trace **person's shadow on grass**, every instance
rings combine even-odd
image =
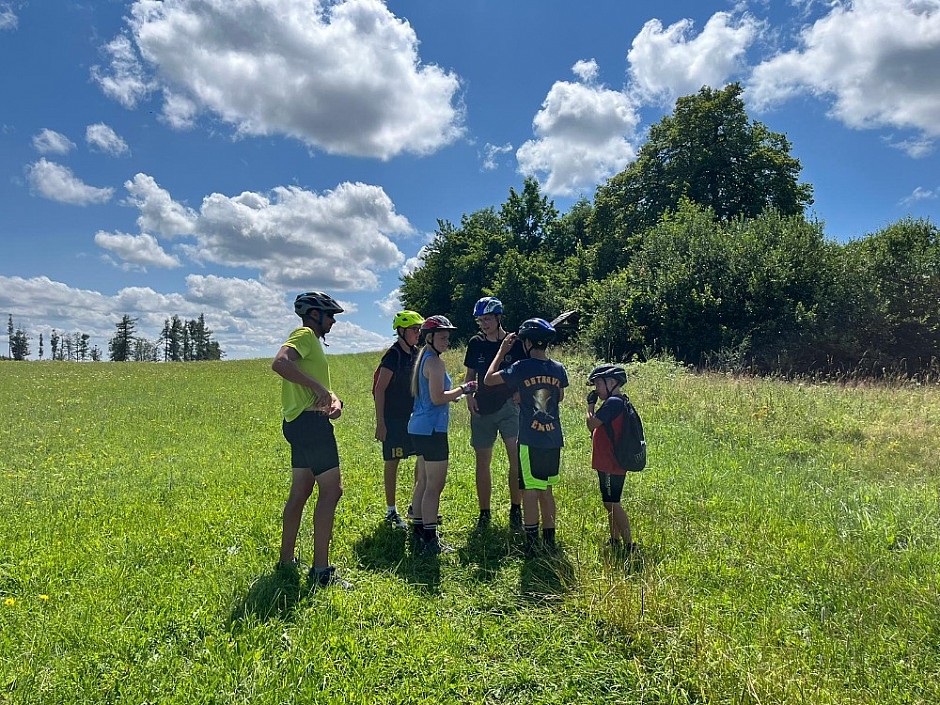
[[[408,533],[399,529],[395,529],[383,521],[375,526],[371,532],[358,539],[353,545],[353,549],[360,565],[367,569],[377,571],[394,571],[405,557]]]
[[[655,547],[645,546],[635,547],[631,550],[623,547],[615,547],[605,543],[601,546],[599,554],[605,565],[611,569],[629,575],[641,573],[649,567],[656,565],[662,560]]]
[[[520,592],[523,598],[533,601],[542,601],[559,597],[569,592],[574,586],[576,582],[576,574],[574,565],[565,553],[563,547],[559,546],[554,551],[548,552],[543,551],[535,554],[526,556],[520,575]]]
[[[353,549],[361,566],[367,570],[392,573],[425,593],[436,594],[440,593],[440,563],[438,557],[422,555],[417,549],[411,532],[393,528],[382,521],[372,531],[355,542]]]
[[[239,600],[234,607],[229,620],[230,628],[239,626],[252,616],[263,623],[274,617],[290,619],[297,604],[307,591],[302,587],[299,573],[296,569],[286,570],[279,570],[275,568],[268,573],[260,576],[252,582],[246,595]]]
[[[507,527],[490,526],[484,529],[477,529],[470,533],[464,546],[458,549],[457,553],[460,563],[467,566],[477,566],[473,578],[480,582],[488,582],[495,579],[506,559],[521,550],[516,544],[516,535]]]

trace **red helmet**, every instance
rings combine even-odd
[[[434,315],[425,320],[420,329],[422,335],[429,332],[435,332],[445,330],[456,330],[457,328],[444,315]]]

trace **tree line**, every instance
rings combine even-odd
[[[168,362],[214,360],[222,359],[224,352],[206,324],[204,314],[193,320],[183,320],[177,315],[165,320],[160,336],[154,341],[136,333],[138,319],[125,314],[117,324],[115,334],[110,338],[108,346],[109,360],[117,362],[130,361],[164,361]],[[100,361],[103,356],[102,350],[95,345],[89,346],[90,335],[82,332],[68,333],[60,332],[53,328],[49,337],[50,352],[49,359],[67,361]],[[13,316],[8,314],[9,360],[26,360],[31,353],[30,342],[33,338],[24,330],[14,325]],[[38,334],[38,359],[44,359],[45,347],[43,333]]]
[[[458,225],[441,220],[419,268],[401,278],[402,304],[426,314],[448,314],[464,336],[474,331],[473,302],[482,295],[495,295],[505,303],[509,327],[532,315],[549,318],[570,307],[583,312],[579,341],[600,358],[613,361],[667,354],[689,364],[744,371],[809,374],[916,374],[937,369],[940,355],[940,232],[929,220],[904,219],[844,244],[826,238],[822,223],[806,218],[805,211],[813,202],[813,186],[799,182],[800,166],[786,137],[747,117],[738,83],[719,90],[707,88],[678,100],[674,112],[653,126],[635,161],[598,188],[592,202],[585,198],[561,215],[533,178],[525,179],[521,192],[511,188],[506,203],[464,215]]]
[[[137,319],[125,314],[116,326],[116,331],[109,343],[109,356],[112,361],[154,361],[179,362],[219,360],[224,354],[218,342],[212,338],[212,332],[206,325],[204,314],[193,320],[183,320],[177,315],[165,320],[160,336],[156,341],[150,341],[140,336],[135,335]]]

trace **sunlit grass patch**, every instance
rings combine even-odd
[[[458,552],[435,562],[413,556],[405,536],[383,525],[381,462],[370,391],[377,353],[332,357],[334,387],[347,404],[338,428],[345,492],[337,518],[334,558],[357,589],[310,591],[302,570],[295,581],[274,571],[282,510],[289,482],[289,452],[280,434],[278,382],[265,360],[180,365],[31,363],[3,365],[0,479],[0,702],[488,702],[697,702],[930,703],[940,701],[935,675],[940,669],[940,482],[938,478],[940,395],[935,388],[819,385],[691,373],[665,360],[631,365],[628,392],[643,416],[650,445],[649,470],[628,477],[624,498],[641,551],[634,556],[613,555],[604,545],[607,529],[583,418],[584,380],[595,360],[565,356],[572,382],[563,410],[566,445],[558,495],[560,555],[526,561],[519,537],[508,531],[505,453],[494,453],[494,528],[475,532],[474,464],[465,405],[452,407],[452,466],[442,506],[444,532]],[[399,476],[399,507],[407,506],[413,462],[405,460]],[[301,556],[310,559],[310,513],[301,530]],[[452,375],[458,375],[462,358],[458,350],[446,356]]]

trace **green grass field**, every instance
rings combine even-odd
[[[371,378],[378,354],[333,357],[334,387],[347,406],[337,425],[345,490],[338,514],[332,557],[357,589],[307,592],[274,574],[282,509],[289,483],[289,458],[278,420],[279,384],[267,361],[175,364],[6,363],[0,372],[0,703],[815,703],[940,703],[940,390],[933,388],[838,387],[693,375],[661,361],[634,366],[628,390],[646,422],[651,461],[647,471],[629,477],[624,501],[642,551],[627,564],[605,554],[606,521],[589,458],[589,439],[583,423],[583,379],[594,362],[563,357],[574,383],[563,411],[567,441],[558,498],[560,557],[526,562],[508,530],[505,453],[494,462],[494,528],[482,536],[473,532],[476,504],[466,408],[455,405],[451,425],[452,468],[442,503],[445,538],[459,549],[439,561],[413,558],[401,534],[384,528],[380,449],[373,437]],[[399,507],[408,505],[411,461],[400,474]],[[300,553],[310,560],[310,513],[301,528]],[[452,354],[447,365],[457,374],[460,357]]]

